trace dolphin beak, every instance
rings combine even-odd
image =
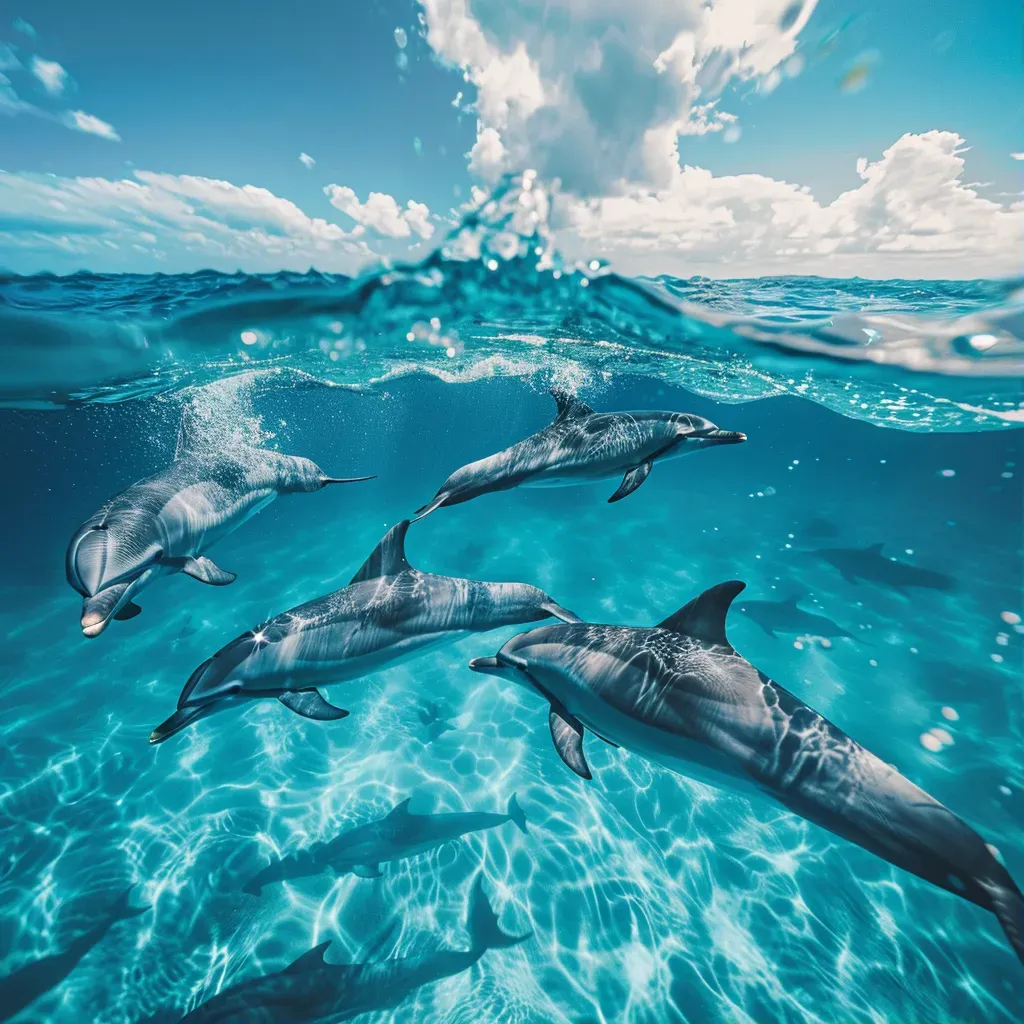
[[[153,730],[149,740],[150,744],[158,744],[168,739],[200,718],[204,717],[213,710],[212,704],[179,708],[175,713]]]
[[[94,611],[83,614],[81,621],[81,626],[84,637],[93,638],[99,635],[108,626],[109,619]]]
[[[490,656],[477,658],[470,661],[469,668],[476,672],[500,676],[505,676],[511,666],[499,660],[497,657]]]
[[[727,431],[716,428],[697,435],[702,440],[716,445],[721,444],[732,444],[745,442],[747,439],[747,435],[741,432]]]

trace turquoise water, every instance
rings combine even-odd
[[[152,911],[116,925],[19,1021],[174,1021],[227,985],[276,970],[328,938],[334,962],[467,947],[467,895],[479,871],[506,933],[533,935],[365,1020],[405,1022],[1011,1022],[1024,1018],[1024,973],[993,917],[773,805],[709,787],[589,738],[590,783],[575,777],[556,756],[542,699],[466,668],[520,630],[483,633],[325,692],[352,714],[339,722],[305,721],[271,700],[203,720],[157,747],[146,742],[197,665],[234,637],[276,613],[345,585],[387,529],[425,503],[451,471],[540,429],[555,415],[549,386],[568,386],[598,410],[661,408],[700,414],[750,440],[657,466],[637,494],[608,505],[615,483],[505,492],[437,511],[409,531],[408,560],[424,572],[534,584],[588,621],[651,626],[711,584],[738,577],[748,584],[729,616],[729,639],[744,656],[970,822],[1024,880],[1024,696],[1021,689],[1021,424],[1019,300],[1010,285],[980,282],[622,280],[601,268],[562,268],[539,232],[514,230],[489,220],[463,229],[478,245],[356,282],[319,275],[5,278],[0,285],[5,347],[0,428],[7,464],[0,646],[0,977],[59,950],[96,923],[126,886]],[[373,482],[281,498],[209,552],[239,579],[228,588],[207,587],[178,574],[141,594],[142,614],[89,641],[80,634],[80,600],[63,579],[63,553],[74,530],[110,496],[171,462],[183,407],[197,408],[217,443],[248,442],[311,458],[333,476],[378,475]],[[503,811],[514,792],[530,828],[492,827],[366,878],[326,873],[243,894],[242,885],[270,861],[382,816],[408,796],[414,811]],[[881,543],[885,554],[953,577],[953,590],[905,589],[846,579],[815,551]],[[743,612],[743,600],[796,598],[852,637],[770,636]],[[442,732],[420,720],[432,703],[453,728]]]

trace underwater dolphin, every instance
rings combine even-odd
[[[1018,957],[1024,962],[1024,897],[981,837],[960,818],[742,658],[726,639],[725,621],[728,608],[745,584],[734,581],[714,586],[653,628],[581,624],[537,628],[512,638],[495,656],[475,659],[470,668],[517,681],[548,701],[551,733],[562,760],[583,779],[592,777],[583,750],[584,729],[677,772],[709,783],[770,796],[795,813],[942,888],[959,895],[995,913]]]
[[[363,878],[381,877],[381,863],[405,860],[431,851],[471,833],[497,827],[511,821],[523,832],[527,832],[527,820],[514,795],[510,796],[506,814],[486,812],[414,814],[409,811],[410,798],[405,799],[383,818],[351,829],[328,841],[273,862],[246,883],[243,890],[258,896],[263,885],[317,875],[329,870],[336,874],[351,873]]]
[[[782,601],[745,600],[738,609],[745,614],[769,636],[775,638],[777,633],[815,636],[829,638],[853,638],[853,635],[825,616],[806,611],[798,606],[798,598],[793,597]]]
[[[551,392],[559,408],[555,419],[547,427],[503,451],[458,469],[448,478],[432,500],[418,510],[415,519],[421,519],[437,508],[462,503],[483,494],[523,486],[561,486],[622,477],[621,484],[608,501],[615,502],[635,491],[648,476],[655,460],[690,454],[702,448],[746,441],[745,434],[721,430],[708,420],[692,414],[656,411],[599,413],[568,393],[555,389]]]
[[[512,936],[503,932],[483,889],[482,876],[478,875],[471,891],[466,926],[470,937],[469,950],[439,950],[421,955],[351,964],[329,964],[324,958],[331,941],[320,943],[282,971],[236,983],[183,1017],[179,1024],[291,1024],[326,1021],[336,1024],[367,1013],[391,1009],[420,987],[471,969],[488,950],[511,947],[530,938],[531,934]]]
[[[180,695],[177,711],[153,731],[149,742],[158,744],[204,716],[256,699],[275,698],[300,716],[323,721],[341,719],[349,713],[326,702],[315,686],[356,679],[476,632],[553,617],[569,622],[580,621],[536,587],[519,583],[490,583],[423,573],[408,564],[403,546],[410,521],[400,522],[384,537],[347,587],[278,615],[229,643],[195,670]]]
[[[822,549],[812,552],[838,570],[844,579],[849,583],[868,581],[902,592],[911,587],[948,591],[955,589],[955,580],[946,574],[912,565],[883,555],[884,543],[876,543],[863,548],[848,548]]]
[[[28,962],[0,981],[0,1021],[6,1021],[14,1017],[23,1009],[65,980],[82,959],[99,943],[116,923],[145,913],[150,907],[137,907],[130,904],[131,887],[111,906],[103,920],[71,942],[63,951]]]
[[[182,572],[204,583],[220,586],[232,583],[237,576],[218,567],[202,553],[282,494],[317,491],[330,484],[364,481],[374,477],[330,478],[311,460],[261,449],[241,448],[218,453],[187,450],[166,469],[133,485],[109,501],[77,529],[66,552],[67,582],[84,597],[81,624],[85,637],[97,637],[113,619],[130,619],[141,611],[133,599],[144,588],[163,575]]]
[[[424,743],[431,743],[446,732],[453,730],[455,726],[443,715],[440,707],[435,702],[427,701],[424,706],[418,709],[417,716],[424,729],[426,738]]]

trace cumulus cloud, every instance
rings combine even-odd
[[[71,83],[70,74],[58,63],[32,55],[27,69],[11,46],[0,43],[0,114],[12,117],[24,114],[41,118],[84,133],[93,134],[112,141],[119,141],[120,137],[113,126],[96,116],[80,110],[55,110],[21,98],[10,75],[30,74],[37,79],[49,96],[55,98],[61,96]]]
[[[963,183],[964,139],[950,131],[903,135],[876,160],[860,159],[855,169],[862,182],[826,205],[818,201],[807,187],[755,174],[717,176],[697,166],[676,167],[665,187],[656,190],[642,185],[621,185],[616,194],[585,200],[566,198],[563,211],[573,241],[588,254],[610,254],[619,266],[636,271],[739,276],[783,272],[883,276],[988,276],[1019,273],[1024,242],[1024,202],[1006,206],[983,197]]]
[[[44,59],[35,55],[31,62],[31,71],[51,96],[58,96],[63,93],[70,77],[65,69],[57,62]]]
[[[575,0],[518,0],[514,3],[490,3],[479,0],[420,0],[426,21],[428,43],[440,60],[459,69],[476,90],[474,108],[480,121],[475,147],[468,153],[472,170],[486,177],[500,166],[536,168],[545,178],[560,178],[566,188],[584,195],[599,195],[622,178],[664,187],[674,169],[670,159],[679,135],[720,130],[736,118],[716,105],[725,85],[752,81],[767,89],[779,82],[781,67],[795,55],[798,37],[815,7],[816,0],[611,0],[585,4]]]
[[[316,162],[314,158],[305,152],[301,152],[298,159],[307,169],[312,169]]]
[[[391,195],[372,191],[365,202],[360,201],[353,189],[331,183],[323,189],[334,207],[351,218],[360,226],[390,238],[407,238],[414,233],[423,239],[428,239],[434,234],[434,226],[430,219],[430,212],[427,205],[410,200],[403,209]]]
[[[73,129],[83,132],[96,135],[112,141],[120,141],[120,137],[112,125],[91,114],[79,110],[66,112],[62,117],[62,121]]]
[[[238,186],[217,179],[139,171],[132,179],[78,178],[0,172],[0,262],[16,259],[20,268],[37,269],[104,265],[115,269],[137,269],[152,260],[151,268],[195,270],[198,266],[245,270],[307,269],[311,264],[326,270],[352,272],[369,253],[358,237],[362,229],[349,232],[337,224],[308,215],[290,201],[253,185]]]

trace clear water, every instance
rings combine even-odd
[[[590,738],[591,783],[575,778],[555,755],[541,700],[466,669],[470,658],[493,653],[515,628],[478,636],[328,692],[353,714],[339,723],[306,722],[272,701],[211,718],[152,748],[148,732],[171,713],[188,673],[223,644],[268,616],[344,585],[387,529],[428,500],[450,471],[543,427],[555,413],[547,387],[568,384],[597,409],[662,408],[699,413],[751,440],[663,465],[625,502],[606,503],[615,484],[505,492],[437,512],[410,530],[407,555],[416,567],[448,575],[534,583],[589,621],[652,625],[712,583],[740,577],[751,600],[796,596],[852,633],[854,639],[772,638],[734,606],[729,637],[742,654],[973,824],[1024,881],[1024,694],[1021,687],[1021,420],[1019,299],[1006,284],[805,280],[637,282],[563,266],[546,245],[542,218],[515,195],[465,227],[426,264],[356,281],[315,276],[5,278],[0,286],[2,442],[7,468],[0,622],[0,977],[60,948],[93,924],[128,883],[153,911],[115,927],[65,980],[23,1014],[26,1022],[174,1020],[228,984],[281,968],[327,937],[335,960],[357,959],[388,922],[398,922],[387,953],[466,947],[466,893],[479,869],[506,930],[535,936],[366,1019],[402,1022],[1012,1022],[1024,1018],[1024,974],[993,917],[770,804],[709,788]],[[142,594],[143,614],[87,641],[79,629],[79,598],[64,582],[63,554],[73,530],[109,497],[170,461],[184,404],[197,403],[211,433],[312,458],[333,475],[379,474],[375,482],[281,498],[210,552],[239,578],[229,589],[205,587],[179,574]],[[327,874],[243,895],[240,886],[272,857],[296,851],[413,798],[413,811],[502,810],[515,791],[532,827],[527,835],[506,824],[386,869],[376,881]],[[847,582],[813,551],[878,543],[903,561],[951,574],[953,592]],[[419,717],[432,701],[455,727],[434,738]],[[931,751],[921,736],[936,727],[952,740]]]

